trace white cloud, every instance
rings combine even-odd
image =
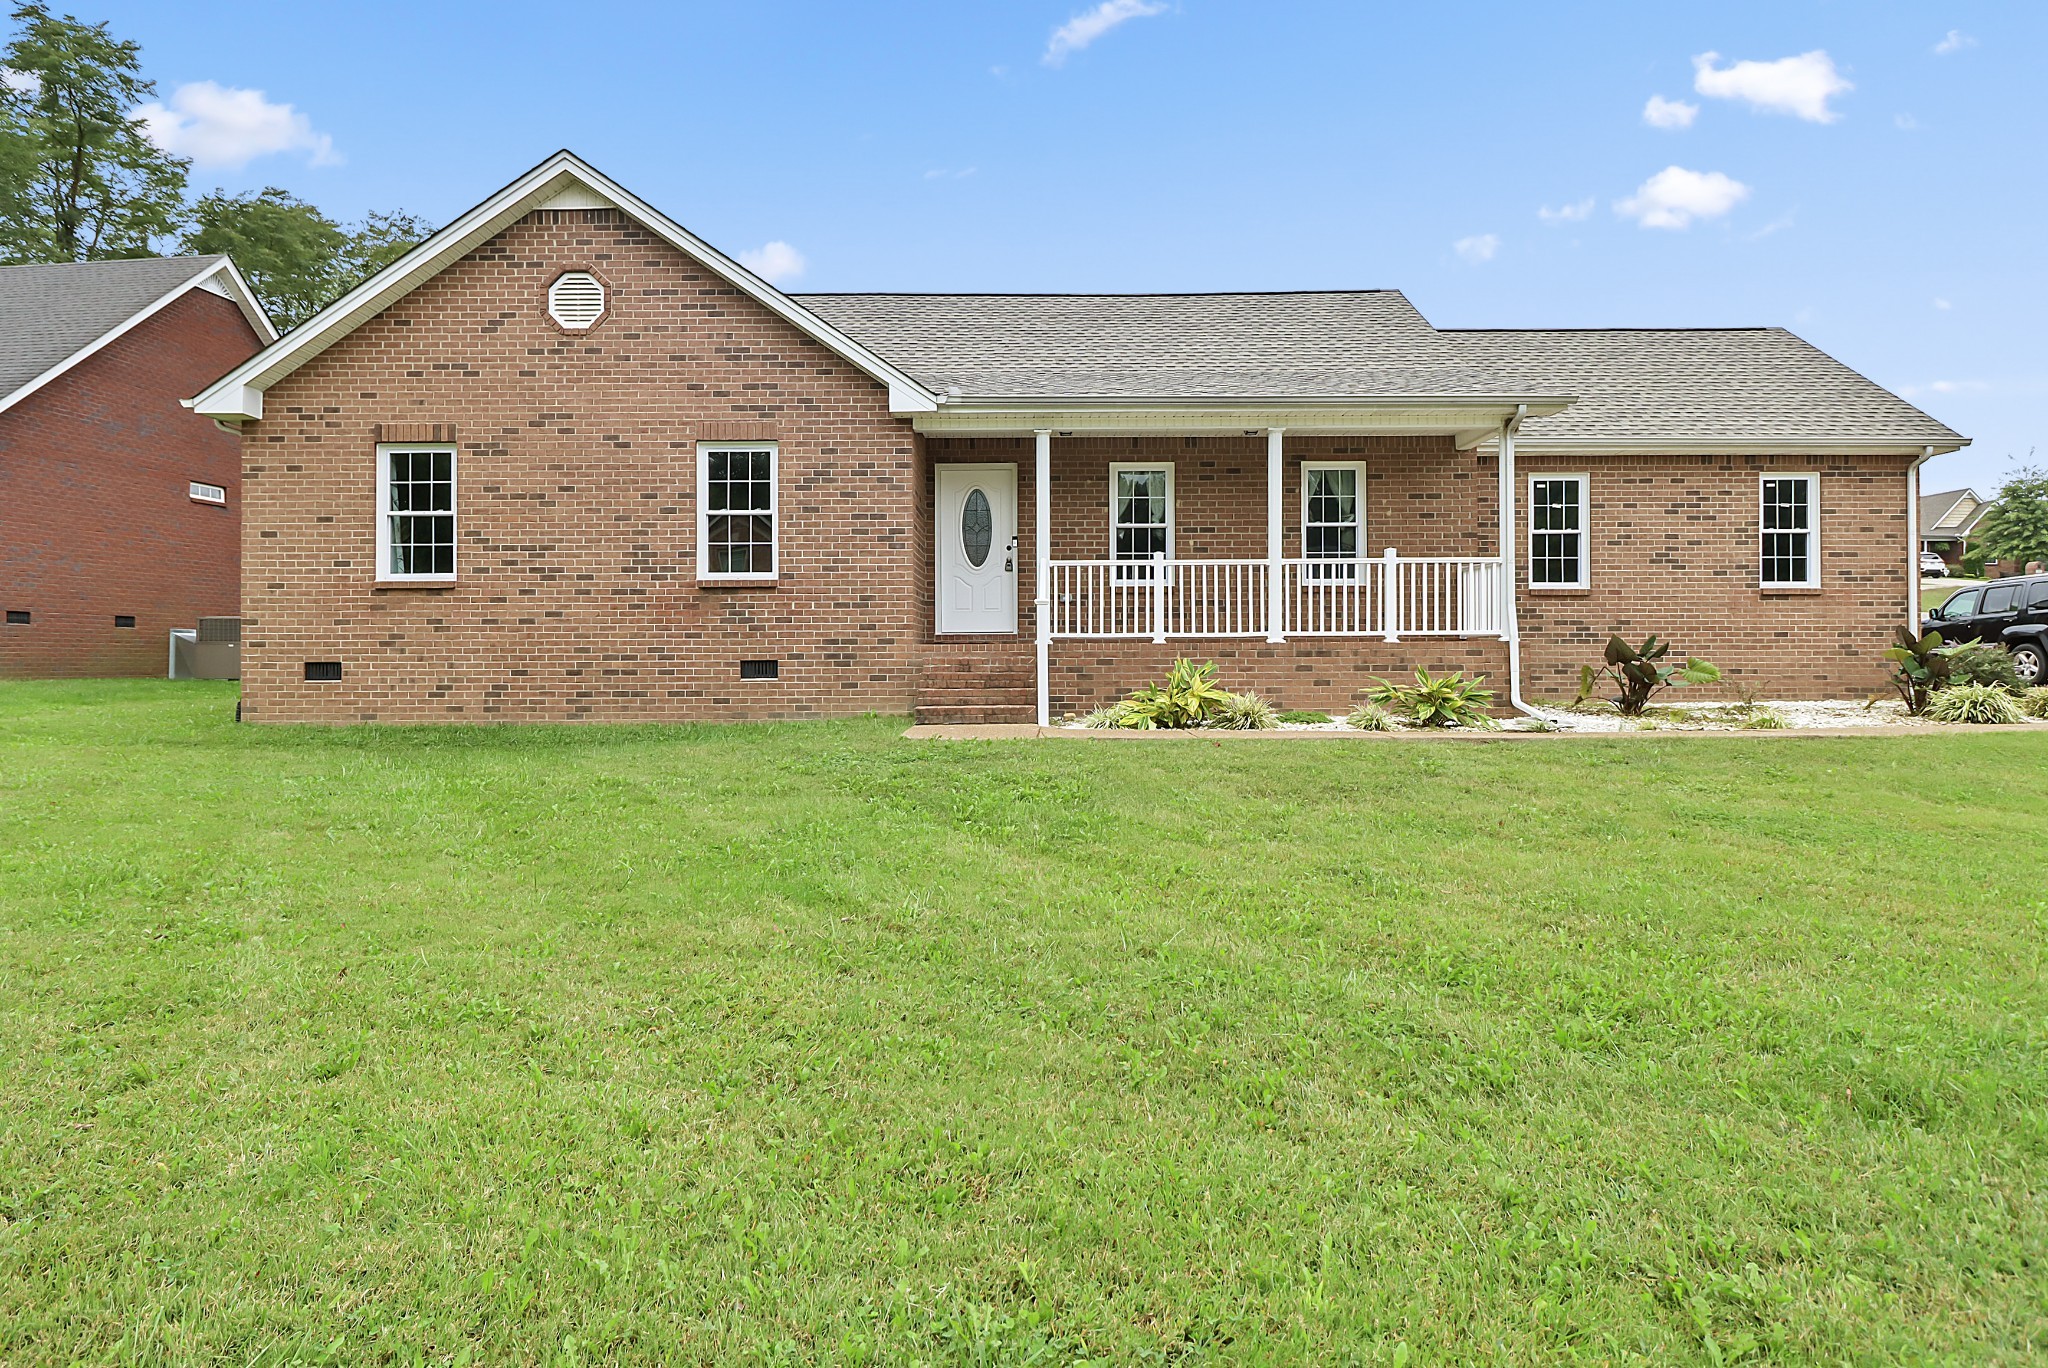
[[[307,117],[286,103],[273,103],[259,90],[224,87],[210,80],[184,84],[171,94],[168,104],[151,100],[135,111],[151,141],[171,154],[190,158],[200,168],[238,169],[260,156],[303,151],[314,166],[339,163],[330,135],[314,131]]]
[[[1652,95],[1646,104],[1642,113],[1643,122],[1648,126],[1663,129],[1685,129],[1691,126],[1699,111],[1699,106],[1680,100],[1668,100],[1660,95]]]
[[[1977,39],[1959,30],[1951,29],[1945,35],[1931,50],[1937,55],[1950,55],[1977,45]]]
[[[1463,237],[1453,244],[1454,251],[1464,260],[1474,263],[1490,261],[1496,254],[1500,245],[1500,237],[1491,233]]]
[[[1168,5],[1158,0],[1103,0],[1100,4],[1072,18],[1053,32],[1041,61],[1048,65],[1061,66],[1067,57],[1084,49],[1115,28],[1133,19],[1155,16],[1166,12]]]
[[[0,68],[0,84],[15,92],[33,95],[41,90],[41,77],[37,71],[22,71],[9,68]]]
[[[937,168],[927,170],[924,174],[925,180],[962,179],[973,176],[978,168],[971,166],[959,169]]]
[[[1953,307],[1952,302],[1944,297],[1935,297],[1932,301],[1932,305],[1936,310],[1943,311],[1950,311]]]
[[[1615,202],[1617,213],[1636,219],[1640,226],[1648,228],[1685,229],[1695,219],[1713,218],[1727,213],[1751,193],[1747,186],[1719,172],[1697,172],[1673,165],[1646,180],[1631,198]]]
[[[777,285],[793,281],[804,273],[807,263],[803,255],[786,241],[771,241],[756,249],[743,251],[738,254],[739,261],[757,275]]]
[[[1554,208],[1548,206],[1538,207],[1537,218],[1546,223],[1564,223],[1579,222],[1589,218],[1596,206],[1596,198],[1589,196],[1579,201]]]
[[[1951,380],[1941,379],[1924,384],[1900,386],[1901,396],[1912,399],[1928,395],[1948,396],[1977,395],[1991,392],[1992,386],[1984,380]]]
[[[1742,100],[1760,111],[1790,114],[1811,122],[1831,123],[1840,115],[1827,104],[1831,98],[1855,88],[1837,70],[1825,50],[1816,50],[1770,62],[1739,61],[1725,68],[1718,67],[1719,53],[1710,52],[1694,57],[1695,91],[1711,98]]]
[[[1902,131],[1917,131],[1920,126],[1916,118],[1908,113],[1900,113],[1895,115],[1893,120],[1895,127]]]

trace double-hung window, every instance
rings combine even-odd
[[[1169,465],[1112,464],[1110,468],[1111,490],[1111,553],[1116,562],[1150,563],[1161,557],[1171,560],[1173,548],[1173,468]],[[1152,572],[1135,564],[1119,565],[1116,573],[1119,580],[1148,580]]]
[[[1766,475],[1761,478],[1760,556],[1760,585],[1765,588],[1808,588],[1820,585],[1817,505],[1818,476],[1809,474]]]
[[[444,582],[456,579],[456,454],[453,445],[412,445],[388,444],[377,447],[379,513],[377,523],[377,579],[388,582]]]
[[[1364,476],[1362,464],[1354,462],[1304,462],[1302,468],[1303,513],[1302,518],[1302,555],[1309,562],[1307,580],[1357,580],[1365,542],[1364,513]]]
[[[1527,583],[1533,588],[1585,588],[1589,584],[1586,541],[1588,476],[1581,474],[1563,475],[1543,474],[1530,477],[1528,484],[1528,550]]]
[[[776,578],[779,570],[778,542],[779,522],[777,482],[778,446],[773,442],[703,443],[698,448],[699,578],[710,580],[768,580]]]

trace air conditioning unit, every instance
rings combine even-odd
[[[173,679],[240,679],[241,622],[238,616],[200,617],[197,629],[174,629],[170,635],[169,677]]]

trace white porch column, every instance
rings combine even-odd
[[[1051,430],[1035,430],[1034,477],[1034,609],[1036,648],[1036,723],[1042,727],[1049,725],[1049,666],[1052,623],[1051,576]]]
[[[1267,615],[1268,619],[1266,639],[1270,644],[1284,641],[1285,568],[1283,562],[1283,520],[1284,428],[1270,426],[1267,430]]]
[[[1499,439],[1498,466],[1498,544],[1502,570],[1500,578],[1501,596],[1497,611],[1500,634],[1513,641],[1515,633],[1516,536],[1515,531],[1515,424],[1511,422],[1503,425]]]

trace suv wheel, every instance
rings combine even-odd
[[[2012,660],[2020,683],[2028,688],[2048,683],[2048,655],[2044,655],[2044,647],[2038,643],[2025,643],[2013,647]]]

